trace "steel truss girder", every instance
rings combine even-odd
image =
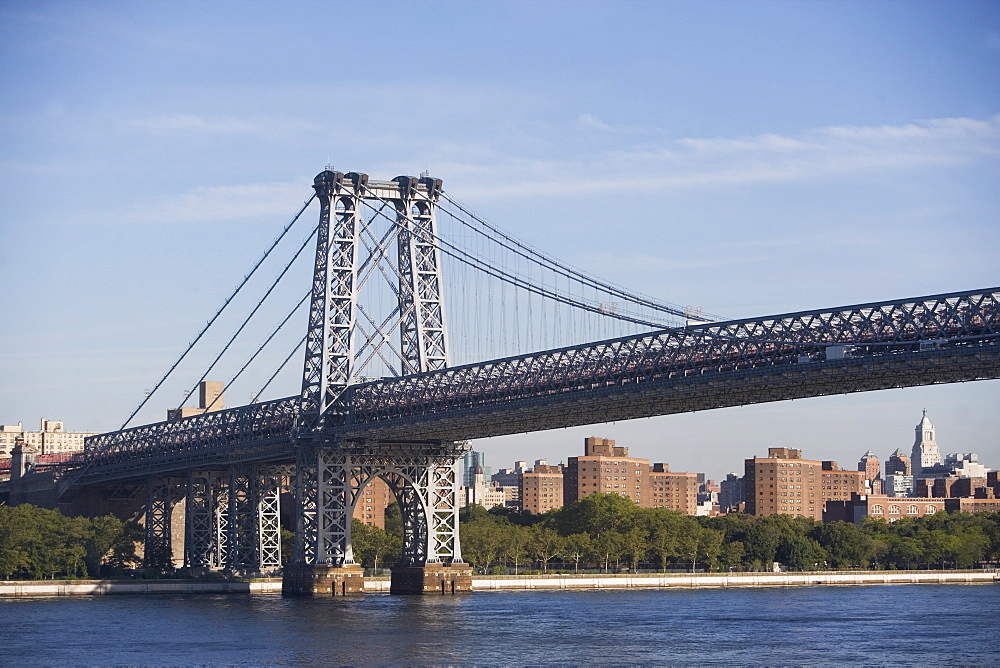
[[[296,553],[297,563],[339,566],[354,564],[351,540],[351,528],[354,509],[365,487],[378,477],[382,478],[394,493],[403,518],[404,536],[402,562],[410,565],[428,563],[461,562],[458,528],[457,479],[456,470],[457,462],[468,450],[468,445],[461,443],[386,443],[364,442],[328,447],[304,445],[297,469],[297,491],[299,511]]]
[[[882,371],[873,389],[898,386],[895,382],[921,384],[1000,377],[1000,288],[781,316],[685,327],[511,358],[352,387],[344,399],[352,410],[349,421],[327,430],[330,437],[377,433],[382,438],[404,433],[419,437],[478,437],[588,423],[620,419],[582,411],[571,403],[607,403],[610,396],[628,397],[630,402],[646,392],[653,400],[627,417],[663,414],[665,398],[684,387],[717,384],[711,392],[722,400],[716,405],[699,404],[667,410],[673,412],[740,404],[746,399],[728,395],[727,384],[734,378],[773,380],[790,372],[810,378],[844,367],[861,377],[883,364],[896,368],[926,366],[925,375],[899,372],[887,378]],[[749,403],[782,399],[765,393]],[[536,417],[520,422],[515,412],[521,410]],[[850,382],[841,391],[854,391]],[[481,419],[495,415],[491,423]]]
[[[85,442],[84,465],[78,475],[81,483],[100,482],[106,480],[137,478],[185,470],[227,466],[233,462],[250,461],[285,461],[295,458],[292,437],[299,412],[300,397],[291,397],[199,415],[175,421],[167,421],[94,436]]]
[[[345,415],[326,424],[326,440],[365,438],[379,440],[427,438],[453,440],[804,397],[1000,377],[1000,288],[980,290],[673,329],[425,373],[415,376],[352,386],[340,399]],[[86,438],[85,465],[76,475],[83,484],[130,479],[240,461],[293,461],[297,455],[292,439],[301,400],[299,396]],[[839,346],[844,359],[829,359]]]

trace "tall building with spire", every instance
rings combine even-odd
[[[914,476],[919,476],[925,469],[929,469],[941,463],[941,456],[939,447],[935,439],[935,430],[934,426],[926,415],[926,409],[924,409],[922,419],[915,428],[915,441],[911,453],[911,463]]]

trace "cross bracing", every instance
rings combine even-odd
[[[505,434],[806,397],[922,385],[1000,378],[1000,288],[980,290],[662,330],[643,334],[349,386],[338,398],[337,417],[326,422],[325,438],[346,448],[352,442],[394,450],[393,442],[443,443]],[[293,461],[299,396],[87,438],[83,482],[100,482],[182,471],[212,463]]]

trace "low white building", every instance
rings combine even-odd
[[[83,452],[84,446],[84,439],[95,434],[90,432],[69,432],[65,430],[64,422],[41,418],[39,431],[25,431],[21,422],[16,425],[0,425],[0,457],[10,457],[16,438],[23,437],[25,445],[35,448],[40,456],[61,453]]]

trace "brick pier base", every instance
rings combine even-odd
[[[283,569],[282,596],[341,596],[364,595],[364,570],[360,565],[339,566],[341,567],[298,564],[289,564]]]
[[[472,591],[472,569],[466,563],[456,564],[428,564],[420,566],[406,566],[396,565],[391,568],[390,594],[454,594]]]

